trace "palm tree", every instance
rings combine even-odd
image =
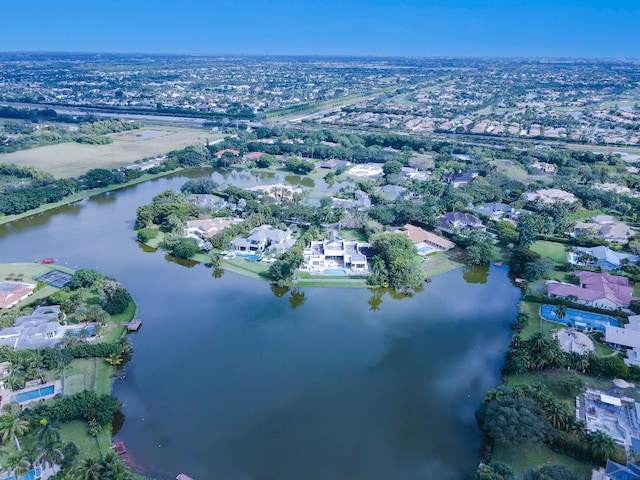
[[[590,433],[587,438],[590,450],[593,457],[604,463],[615,451],[617,449],[617,445],[613,439],[613,438],[604,432],[599,430]]]
[[[20,478],[28,473],[31,469],[31,462],[26,452],[19,452],[15,454],[8,457],[6,465],[9,469],[13,471],[15,478]]]
[[[93,458],[85,458],[81,464],[76,468],[77,478],[79,480],[103,480],[103,470],[104,468],[102,463],[100,460]]]
[[[131,478],[130,474],[121,458],[112,450],[111,450],[105,454],[105,455],[101,462],[103,469],[103,478],[113,480],[123,480]]]
[[[65,347],[69,347],[78,343],[79,343],[79,337],[71,330],[66,330],[62,338],[61,342]]]
[[[115,353],[113,353],[109,355],[109,356],[106,360],[106,362],[110,364],[113,368],[115,373],[117,369],[117,367],[123,363],[123,358],[121,354]]]
[[[42,442],[49,439],[60,440],[60,431],[50,422],[46,418],[42,418],[39,423],[39,426],[36,432],[36,435],[39,441]]]
[[[94,322],[101,323],[105,322],[108,318],[109,314],[98,305],[93,304],[87,309],[86,316],[86,320]]]
[[[0,415],[0,432],[2,443],[6,443],[13,438],[19,451],[21,450],[18,442],[17,437],[23,435],[28,432],[29,426],[27,421],[20,419],[15,407],[11,404],[5,407],[6,413]]]
[[[561,320],[565,318],[567,313],[567,307],[564,305],[558,305],[555,310],[554,312],[556,317]]]
[[[371,268],[373,272],[377,275],[379,275],[386,267],[386,265],[383,258],[379,255],[376,255],[372,257],[371,262]]]
[[[47,437],[37,445],[36,455],[35,459],[36,463],[41,463],[45,466],[52,466],[55,464],[60,464],[64,457],[62,450],[62,444],[58,439],[51,437]]]
[[[86,320],[87,318],[87,309],[83,307],[78,307],[74,313],[75,318],[78,322],[82,322]]]

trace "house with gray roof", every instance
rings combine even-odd
[[[388,184],[380,188],[379,192],[384,196],[390,200],[403,199],[405,196],[406,189],[401,186],[390,184]]]
[[[443,182],[456,188],[465,185],[469,183],[478,176],[478,172],[469,170],[468,170],[457,173],[444,173],[441,178]]]
[[[285,231],[276,229],[269,225],[263,225],[253,229],[247,237],[238,237],[231,241],[231,245],[234,251],[243,252],[262,252],[266,250],[275,253],[284,253],[292,247],[296,240],[292,238],[292,233],[289,229]]]
[[[455,233],[467,233],[473,231],[485,231],[486,227],[482,223],[480,219],[471,214],[463,212],[448,212],[439,217],[438,222],[438,226],[441,230],[452,234]]]
[[[589,222],[575,222],[574,225],[575,234],[595,236],[604,240],[613,242],[626,243],[631,237],[635,235],[635,231],[623,222],[617,222],[613,216],[605,215],[598,215],[591,218]]]
[[[593,248],[580,247],[576,247],[568,255],[568,262],[575,265],[590,266],[590,267],[601,268],[608,271],[619,270],[625,260],[632,264],[638,263],[639,259],[638,255],[625,254],[620,252],[616,252],[605,246],[591,247]]]
[[[318,241],[312,241],[305,249],[303,253],[305,263],[301,266],[301,270],[316,272],[324,272],[325,270],[344,269],[349,273],[359,274],[368,273],[368,269],[367,256],[360,250],[367,244],[361,244],[356,241],[350,241],[342,240],[336,233],[332,231],[329,239]]]
[[[63,330],[59,322],[60,306],[46,306],[44,307],[39,307],[30,315],[18,317],[12,327],[8,327],[0,330],[0,345],[7,345],[15,349],[50,347],[54,347],[59,345],[63,335]]]
[[[487,217],[491,220],[498,221],[502,220],[506,218],[515,219],[520,216],[521,212],[507,204],[499,202],[487,203],[480,207],[473,208],[473,211],[479,214]]]

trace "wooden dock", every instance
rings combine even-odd
[[[121,441],[113,444],[111,448],[115,449],[116,452],[120,455],[122,455],[126,453],[126,449],[124,444],[125,443]]]
[[[135,319],[130,322],[123,322],[122,321],[121,326],[126,327],[128,332],[136,332],[140,327],[142,323],[143,322],[139,319]]]

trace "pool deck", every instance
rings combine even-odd
[[[52,394],[24,401],[19,403],[22,406],[38,401],[52,398],[57,394],[62,392],[61,380],[56,380],[52,382],[47,382],[42,384],[37,380],[27,382],[27,383],[24,389],[13,391],[9,389],[5,389],[4,386],[0,389],[0,408],[1,408],[10,403],[18,403],[14,401],[15,395],[47,387],[53,385],[55,390]]]

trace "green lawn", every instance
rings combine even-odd
[[[567,261],[567,253],[565,249],[565,244],[555,242],[547,241],[537,241],[531,246],[531,250],[535,251],[543,257],[547,257],[552,258],[557,266],[563,266]]]
[[[430,277],[453,270],[454,270],[463,266],[464,251],[460,248],[456,248],[446,252],[439,252],[435,254],[427,255],[423,264],[423,271],[426,277]]]
[[[80,460],[91,457],[95,458],[99,458],[107,452],[111,444],[111,426],[103,427],[98,437],[98,442],[95,438],[88,435],[88,427],[87,422],[80,420],[75,420],[64,424],[60,427],[61,439],[64,442],[74,442],[78,447],[80,451],[78,459]],[[100,449],[98,446],[99,441]]]
[[[225,259],[222,267],[226,270],[248,276],[256,279],[267,280],[268,278],[268,272],[269,266],[259,262],[255,262],[239,258],[235,258],[231,259]]]
[[[122,336],[125,330],[125,328],[121,326],[121,322],[128,322],[134,319],[137,314],[137,306],[135,302],[130,302],[126,310],[122,314],[111,315],[107,327],[103,328],[101,334],[103,337],[103,341],[108,342],[113,342]]]
[[[492,458],[493,461],[500,461],[509,464],[516,474],[521,474],[530,469],[538,469],[544,466],[551,465],[563,465],[570,469],[581,479],[587,480],[591,478],[591,471],[599,467],[594,465],[582,463],[574,459],[557,453],[546,447],[534,448],[519,448],[521,449],[500,447],[497,446],[494,450]]]
[[[362,242],[367,242],[367,238],[365,234],[358,230],[348,229],[342,229],[340,232],[341,237],[345,240],[355,241]]]
[[[82,392],[88,388],[89,384],[87,380],[87,375],[84,373],[76,372],[74,373],[68,373],[64,376],[63,385],[63,393],[66,395],[71,395]]]
[[[103,358],[90,358],[86,359],[74,359],[65,369],[64,373],[65,377],[65,394],[77,393],[74,391],[69,391],[69,389],[74,390],[78,388],[81,384],[86,385],[86,389],[95,391],[98,394],[110,394],[111,390],[111,376],[113,369]]]

